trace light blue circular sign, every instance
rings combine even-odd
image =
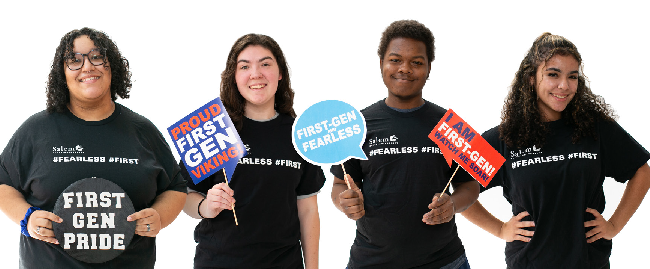
[[[360,112],[352,106],[344,102],[336,100],[328,100],[319,102],[313,105],[306,110],[295,120],[292,131],[292,142],[297,152],[306,160],[313,164],[322,165],[340,164],[350,158],[354,158],[367,160],[367,157],[361,148],[365,140],[366,132],[365,120]]]

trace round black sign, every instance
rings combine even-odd
[[[78,260],[88,263],[102,263],[110,260],[121,254],[130,243],[134,235],[136,223],[135,221],[130,222],[126,221],[127,217],[135,212],[132,202],[124,190],[113,182],[100,178],[87,178],[78,181],[67,187],[57,199],[53,212],[64,220],[61,224],[53,222],[54,233],[62,248],[70,255]]]

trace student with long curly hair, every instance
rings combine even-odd
[[[317,194],[323,186],[325,179],[322,169],[303,160],[293,148],[291,133],[295,115],[293,108],[293,91],[290,84],[289,71],[284,55],[278,44],[271,37],[257,34],[248,34],[239,38],[231,48],[221,80],[221,99],[249,153],[239,163],[228,186],[222,173],[217,173],[196,184],[188,182],[190,190],[184,210],[189,216],[202,220],[195,229],[194,238],[197,244],[193,268],[304,268],[318,268],[318,258],[320,226],[317,202]],[[232,210],[234,206],[239,225],[235,224]],[[189,178],[187,170],[182,167],[184,175]],[[275,160],[284,160],[280,166]]]
[[[156,236],[178,216],[185,201],[187,188],[171,151],[162,135],[149,120],[116,102],[117,97],[128,98],[131,85],[129,65],[115,44],[105,33],[89,28],[69,31],[61,40],[56,50],[47,85],[47,110],[35,114],[25,121],[15,133],[0,156],[0,209],[11,219],[22,226],[22,235],[20,239],[20,268],[153,268],[156,260]],[[103,263],[89,264],[76,259],[63,249],[54,234],[53,223],[62,223],[64,219],[52,213],[57,199],[67,187],[79,180],[93,177],[100,177],[115,183],[123,189],[131,200],[136,211],[126,219],[136,222],[135,234],[130,243],[120,255]],[[128,164],[113,162],[91,156],[121,156],[140,161]],[[62,146],[73,148],[72,152],[55,150]],[[82,159],[97,159],[90,162],[78,160]],[[62,157],[67,161],[56,161]]]
[[[512,206],[513,217],[505,222],[494,217],[478,201],[461,214],[483,229],[506,241],[505,255],[508,268],[608,268],[613,238],[620,232],[635,212],[650,187],[650,168],[647,163],[650,154],[616,123],[614,112],[601,97],[592,92],[582,71],[582,59],[575,45],[562,36],[545,33],[536,39],[516,74],[503,108],[500,125],[484,133],[483,137],[507,159],[486,189],[502,185],[504,196]],[[606,176],[622,183],[628,182],[622,198],[612,217],[608,221],[601,215],[605,208],[603,185]]]

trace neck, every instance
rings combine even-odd
[[[93,105],[83,104],[85,103],[71,101],[68,105],[68,107],[72,114],[81,119],[87,121],[99,121],[108,118],[114,112],[115,108],[115,103],[112,101],[107,102],[103,102],[99,104]]]
[[[389,95],[385,100],[385,102],[387,106],[399,109],[410,109],[415,108],[421,106],[425,103],[423,97],[419,96],[412,98],[404,99]]]
[[[274,103],[270,102],[269,105],[258,106],[247,103],[245,108],[244,111],[244,116],[248,118],[253,120],[262,121],[270,119],[274,116],[276,112],[274,108]]]

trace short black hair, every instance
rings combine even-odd
[[[424,43],[426,47],[426,51],[429,62],[429,65],[435,58],[435,54],[434,37],[431,31],[424,25],[414,20],[399,20],[401,21],[396,21],[390,24],[383,33],[380,42],[378,50],[378,55],[382,60],[385,55],[388,46],[391,41],[396,38],[410,38]]]
[[[59,45],[56,50],[47,83],[47,112],[65,112],[70,96],[65,74],[65,66],[64,62],[67,57],[72,57],[74,48],[74,40],[79,37],[85,35],[91,39],[96,47],[100,49],[106,58],[105,68],[109,68],[112,77],[110,87],[112,101],[115,101],[119,95],[123,100],[129,98],[129,93],[132,86],[128,60],[122,56],[119,50],[113,41],[103,32],[91,28],[83,27],[85,28],[72,30],[62,37]]]

